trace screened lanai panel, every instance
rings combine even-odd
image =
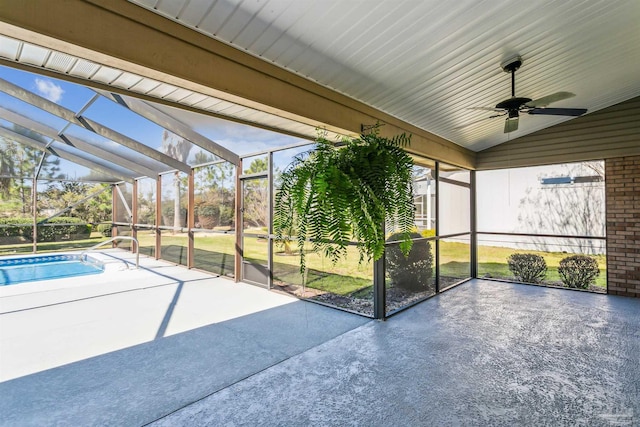
[[[604,162],[599,161],[477,172],[478,232],[497,232],[586,236],[605,236],[605,187]]]
[[[187,140],[171,132],[159,125],[108,99],[101,97],[86,110],[84,116],[97,122],[142,144],[147,147],[167,155],[176,160],[191,165],[219,159],[217,157]],[[165,164],[160,172],[164,172],[175,169]]]
[[[235,217],[235,166],[228,162],[219,162],[211,165],[196,168],[194,172],[194,193],[195,225],[196,229],[226,231],[234,229]]]
[[[185,170],[189,168],[182,163],[173,161],[167,156],[147,147],[141,143],[120,133],[114,131],[104,126],[98,121],[82,115],[89,109],[93,108],[94,115],[109,116],[112,110],[119,110],[119,106],[112,103],[104,103],[105,108],[95,107],[95,102],[99,101],[100,95],[83,87],[73,85],[66,83],[64,84],[78,91],[77,97],[82,99],[82,103],[76,101],[75,105],[62,105],[61,98],[62,89],[51,80],[39,83],[47,84],[46,88],[55,90],[55,94],[44,93],[38,88],[32,89],[0,79],[0,89],[16,98],[13,103],[23,102],[36,107],[60,119],[64,119],[65,124],[62,128],[56,125],[45,126],[49,131],[38,130],[44,125],[36,121],[28,114],[16,117],[6,117],[32,129],[37,130],[53,138],[58,138],[58,133],[67,132],[86,132],[92,135],[83,135],[80,142],[96,140],[95,133],[111,140],[122,147],[120,155],[124,157],[120,163],[130,168],[134,165],[143,165],[146,161],[145,170],[140,174],[153,176],[160,172],[175,169]],[[11,116],[11,112],[7,113],[2,109],[2,115]],[[95,153],[91,146],[87,151]],[[162,162],[155,166],[154,162]],[[111,161],[118,161],[112,157]]]
[[[49,144],[39,141],[39,135],[13,125],[11,130],[0,126],[0,135],[7,143],[6,151],[7,155],[3,158],[3,163],[6,169],[12,173],[19,173],[23,174],[30,170],[29,177],[33,177],[37,166],[42,158],[42,155],[46,152],[48,156],[45,160],[40,173],[47,178],[60,179],[65,179],[67,170],[74,179],[82,179],[82,168],[76,170],[76,165],[90,169],[93,173],[84,175],[84,178],[94,181],[103,176],[105,182],[113,182],[132,179],[132,173],[117,166],[106,163],[100,158],[91,158],[84,153],[67,145],[56,141]],[[65,159],[71,161],[73,165],[59,167],[55,166],[56,159]]]
[[[460,233],[467,233],[471,231],[471,218],[470,214],[471,200],[470,171],[446,164],[440,163],[438,176],[439,191],[438,195],[439,201],[439,216],[440,220],[439,229],[439,236]]]
[[[470,235],[464,235],[451,238],[446,238],[439,241],[439,286],[441,290],[470,277],[471,273],[470,265],[471,253],[471,240]]]
[[[415,222],[416,230],[424,237],[431,237],[435,235],[436,221],[436,194],[435,163],[423,159],[418,159],[413,169],[413,194],[415,209]]]
[[[49,150],[54,154],[62,158],[66,158],[74,163],[83,165],[96,172],[108,175],[113,177],[106,182],[115,182],[123,180],[130,180],[137,175],[135,172],[120,166],[102,158],[85,152],[75,147],[56,141],[51,146]]]
[[[37,178],[42,179],[74,181],[97,182],[113,182],[118,180],[116,178],[80,165],[74,162],[49,154],[48,154]]]
[[[22,116],[30,119],[50,128],[60,131],[64,128],[67,122],[62,119],[22,101],[10,96],[3,92],[0,92],[0,105],[4,108]],[[4,113],[0,115],[1,119],[9,120]]]
[[[160,226],[167,227],[182,228],[187,226],[187,212],[188,192],[187,175],[182,173],[177,172],[162,175],[161,188],[161,222]]]
[[[448,164],[440,163],[439,176],[441,178],[447,179],[467,184],[471,183],[470,182],[470,173],[468,170],[456,167]]]
[[[116,193],[114,197],[113,216],[114,222],[118,223],[131,224],[132,220],[132,207],[133,185],[128,183],[120,183],[115,186],[114,190]]]
[[[37,207],[38,213],[48,223],[47,219],[54,216],[59,220],[66,218],[71,218],[93,224],[111,222],[112,203],[111,185],[102,183],[92,183],[72,181],[46,180],[38,180],[38,203]],[[85,230],[77,229],[78,234],[87,234],[92,230]],[[60,240],[66,240],[63,234]]]
[[[145,178],[137,180],[137,224],[150,225],[156,225],[156,181],[149,178]]]
[[[173,230],[160,230],[161,244],[161,250],[160,257],[164,260],[177,264],[183,265],[187,265],[188,239],[187,233],[180,233]]]
[[[0,216],[5,217],[24,218],[27,223],[32,215],[32,204],[31,191],[33,180],[20,178],[10,179],[2,177],[0,180]],[[10,244],[14,239],[2,239],[2,237],[11,237],[14,233],[9,233],[5,225],[0,225],[0,244]]]
[[[75,112],[81,109],[92,97],[95,93],[84,86],[57,79],[4,66],[0,66],[0,76],[7,81],[34,93],[48,100]],[[51,59],[60,59],[62,54]]]
[[[115,163],[129,168],[133,165],[143,167],[149,171],[149,175],[145,174],[146,176],[153,177],[160,173],[170,169],[170,167],[151,158],[143,154],[133,150],[78,126],[72,125],[64,133],[73,144],[76,140],[71,138],[76,138],[81,141],[86,143],[95,148],[94,152],[99,153],[101,157],[116,156]],[[85,151],[89,152],[89,149],[83,148],[80,143],[79,147]]]
[[[471,198],[470,188],[441,181],[439,183],[439,206],[440,218],[439,235],[446,235],[458,233],[470,232],[471,223],[470,214],[470,196]]]
[[[302,138],[275,132],[220,118],[163,105],[156,104],[155,108],[170,115],[188,126],[195,131],[214,141],[218,144],[239,155],[245,155],[292,145],[309,141]],[[275,123],[281,124],[278,117],[269,119]],[[307,129],[302,133],[309,133]]]
[[[0,131],[0,176],[4,178],[33,178],[38,159],[41,155],[40,151],[28,146],[18,143],[12,138],[4,136]],[[8,123],[0,121],[2,126],[10,126]]]
[[[275,151],[272,156],[274,178],[274,182],[278,188],[281,175],[291,164],[296,156],[302,155],[312,149],[314,145],[310,143],[310,144],[283,150]]]

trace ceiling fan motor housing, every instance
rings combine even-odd
[[[516,110],[520,109],[520,107],[529,102],[533,100],[525,97],[513,97],[503,101],[497,104],[495,108],[509,110]]]

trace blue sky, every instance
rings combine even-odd
[[[301,139],[257,128],[182,110],[176,110],[176,114],[196,131],[237,154],[242,155],[262,150],[301,142]],[[101,97],[84,112],[85,116],[146,145],[157,149],[161,148],[163,128],[148,120],[109,100]],[[52,78],[7,67],[0,66],[0,74],[2,78],[76,112],[90,100],[95,93],[87,87]],[[3,93],[0,93],[0,103],[9,109],[19,112],[60,131],[66,123],[62,120]],[[99,142],[103,146],[109,142],[95,135],[87,140]],[[69,129],[70,133],[77,135],[86,131],[78,129]],[[190,161],[197,151],[202,151],[198,146],[190,151]],[[285,156],[278,156],[280,163],[286,162]],[[118,151],[128,149],[118,146]],[[287,164],[280,164],[282,169]]]

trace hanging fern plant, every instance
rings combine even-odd
[[[338,149],[322,135],[317,138],[315,148],[296,157],[281,176],[281,186],[276,195],[274,213],[274,230],[277,243],[289,244],[295,235],[300,256],[300,272],[305,273],[305,248],[320,252],[334,262],[346,256],[348,243],[355,240],[360,254],[360,261],[380,258],[384,253],[384,223],[392,224],[403,237],[400,247],[405,255],[409,253],[411,246],[410,233],[414,225],[414,209],[412,175],[413,160],[403,148],[410,143],[410,136],[403,134],[390,139],[379,136],[378,126],[371,133],[362,135],[358,138],[345,139]]]

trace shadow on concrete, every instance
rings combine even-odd
[[[278,363],[369,322],[362,317],[301,301],[297,301],[281,306],[152,341],[124,349],[0,383],[0,426],[81,425],[143,425],[168,414]],[[168,322],[169,310],[163,324]],[[162,324],[157,335],[162,335]],[[180,297],[177,291],[174,300]]]

